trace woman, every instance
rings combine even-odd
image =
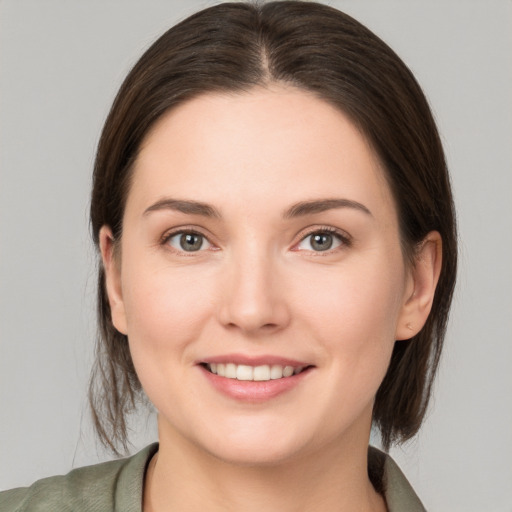
[[[124,82],[108,117],[98,149],[91,205],[92,231],[102,259],[99,276],[99,319],[101,335],[92,401],[99,437],[115,451],[126,442],[125,416],[144,393],[158,410],[159,442],[130,459],[82,469],[3,494],[2,510],[183,510],[423,510],[421,503],[390,458],[368,446],[371,424],[379,428],[385,448],[413,437],[422,423],[441,349],[455,279],[456,259],[455,222],[448,175],[438,134],[425,98],[408,69],[384,43],[357,22],[332,8],[309,2],[278,2],[263,4],[223,4],[200,12],[168,31],[145,53]]]

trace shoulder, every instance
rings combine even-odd
[[[398,466],[389,455],[373,447],[369,447],[369,469],[370,475],[379,480],[379,486],[386,500],[389,512],[426,512],[423,505],[405,476]]]
[[[128,458],[76,469],[66,475],[50,477],[37,481],[31,487],[14,489],[0,493],[0,511],[5,512],[43,512],[47,511],[58,512],[98,511],[117,510],[125,512],[140,512],[141,508],[144,473],[149,461],[158,448],[158,444],[153,444],[133,456]]]

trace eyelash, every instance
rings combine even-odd
[[[302,234],[300,240],[294,244],[292,250],[299,251],[299,249],[295,249],[308,238],[314,235],[328,234],[334,236],[341,244],[333,249],[327,249],[324,251],[318,251],[310,250],[309,252],[313,253],[317,256],[323,256],[331,254],[344,247],[350,247],[352,243],[351,237],[345,233],[331,226],[319,226],[321,227],[316,227]],[[162,237],[160,241],[160,245],[166,245],[177,254],[191,256],[195,253],[200,253],[206,251],[200,249],[196,251],[190,251],[180,250],[170,246],[169,242],[174,237],[188,234],[202,237],[204,241],[213,246],[210,250],[215,250],[217,249],[207,236],[196,229],[192,228],[183,227],[166,233]]]

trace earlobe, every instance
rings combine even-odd
[[[124,305],[122,291],[120,262],[118,257],[115,253],[115,241],[111,230],[109,226],[104,226],[100,229],[99,238],[99,242],[101,254],[105,275],[105,282],[106,290],[110,306],[113,324],[118,331],[126,335],[127,334],[125,310]]]
[[[436,231],[431,231],[422,241],[416,254],[414,264],[410,271],[410,284],[407,288],[400,316],[398,321],[395,340],[409,339],[418,334],[424,325],[430,313],[442,265],[442,240],[440,234]]]

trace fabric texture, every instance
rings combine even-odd
[[[154,443],[132,457],[76,469],[63,476],[56,476],[40,480],[29,487],[0,492],[0,512],[142,512],[142,499],[144,476],[149,462],[158,449],[158,444]],[[369,453],[369,465],[372,471],[382,479],[382,485],[389,512],[426,512],[406,478],[390,456],[370,446]]]

